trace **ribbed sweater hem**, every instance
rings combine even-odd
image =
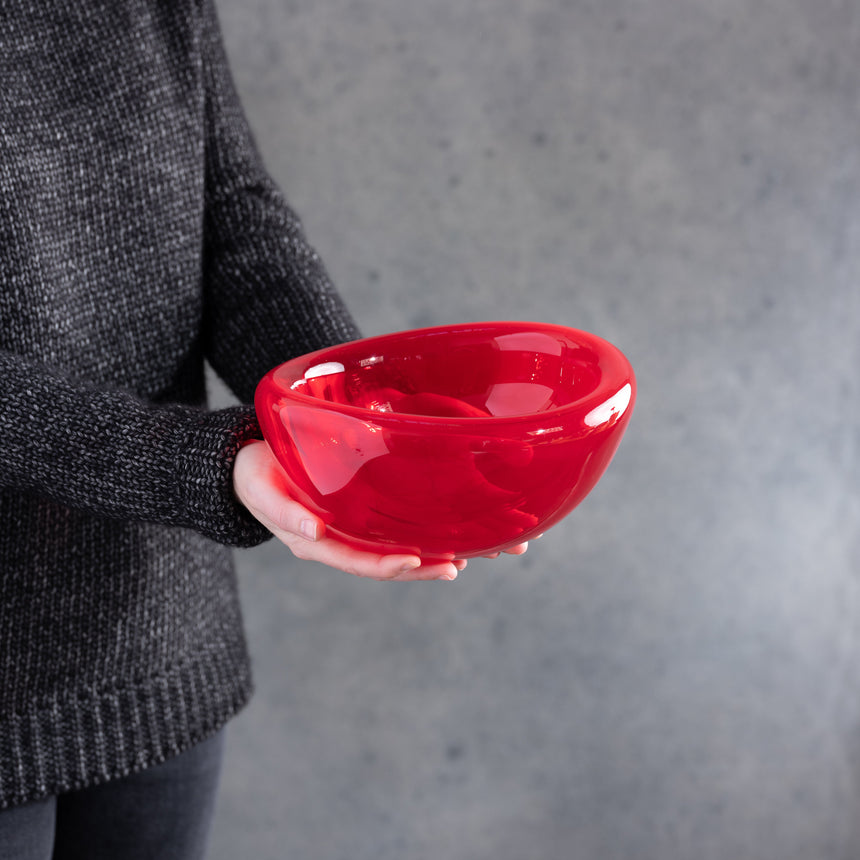
[[[128,684],[101,690],[80,690],[76,697],[47,701],[25,713],[0,716],[0,760],[9,764],[0,774],[0,809],[18,805],[122,777],[167,760],[214,734],[247,703],[253,688],[248,662],[241,653],[226,655],[222,653],[200,657],[194,663],[172,667],[163,674],[144,679],[131,679]],[[81,747],[81,739],[86,739],[86,747]]]

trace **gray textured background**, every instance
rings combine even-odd
[[[259,144],[367,334],[479,318],[552,320],[595,331],[622,347],[637,369],[641,394],[630,429],[608,474],[582,507],[518,559],[473,562],[456,584],[378,585],[297,561],[274,544],[239,555],[247,621],[256,667],[258,696],[233,726],[212,854],[213,860],[440,860],[845,860],[860,857],[860,384],[860,96],[860,11],[851,0],[320,0],[218,0],[230,55]]]

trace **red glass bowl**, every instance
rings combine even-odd
[[[427,560],[474,557],[506,549],[541,533],[567,515],[593,488],[612,458],[630,418],[635,398],[635,378],[629,362],[617,348],[595,335],[557,325],[515,322],[482,322],[415,330],[354,341],[298,357],[270,371],[259,383],[254,401],[264,436],[284,470],[293,496],[325,521],[330,532],[357,547],[378,552],[417,553]]]

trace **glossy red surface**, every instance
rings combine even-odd
[[[416,330],[355,341],[299,357],[270,371],[258,385],[255,403],[263,433],[283,468],[293,495],[327,522],[329,530],[356,546],[383,552],[415,552],[427,559],[477,556],[504,549],[538,535],[568,514],[591,491],[611,460],[629,420],[635,397],[635,378],[629,363],[617,348],[592,334],[556,325],[513,322],[485,322]]]

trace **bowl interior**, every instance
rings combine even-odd
[[[444,418],[509,417],[547,412],[573,404],[594,393],[612,369],[613,355],[607,353],[608,345],[587,334],[554,326],[522,326],[497,324],[466,326],[416,331],[352,342],[291,362],[279,369],[280,383],[297,395],[380,413],[396,413]]]

